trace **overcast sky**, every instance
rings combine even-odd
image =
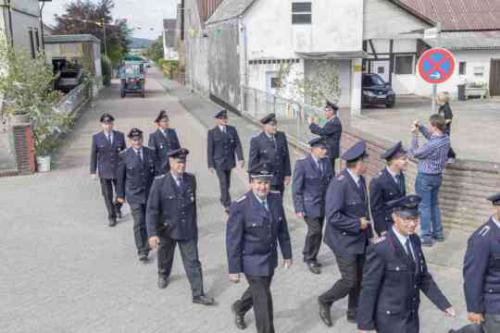
[[[127,18],[130,27],[134,29],[133,37],[138,37],[154,39],[161,35],[162,23],[163,18],[175,18],[176,14],[176,5],[179,0],[115,0],[115,6],[113,13],[113,18]],[[54,14],[63,14],[65,5],[71,2],[71,0],[52,0],[52,2],[47,2],[44,8],[43,15],[44,22],[52,26],[55,23]]]

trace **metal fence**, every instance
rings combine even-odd
[[[259,119],[270,113],[275,113],[279,122],[279,128],[299,141],[306,143],[313,135],[309,132],[309,125],[307,120],[309,116],[313,116],[320,117],[320,122],[325,121],[322,118],[322,109],[311,106],[292,99],[288,99],[256,89],[248,87],[242,87],[243,95],[243,107],[241,111],[251,118]]]

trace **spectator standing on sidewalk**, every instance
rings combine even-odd
[[[445,133],[451,138],[451,126],[453,118],[453,113],[451,108],[449,104],[450,97],[448,92],[442,92],[437,95],[437,103],[439,106],[438,114],[444,117],[446,124],[446,129]],[[448,156],[448,162],[451,163],[455,162],[456,154],[450,144]]]
[[[412,130],[413,137],[411,143],[409,154],[418,160],[418,171],[416,179],[415,188],[416,192],[422,199],[419,208],[421,219],[421,237],[423,246],[432,246],[434,240],[439,241],[443,241],[444,237],[438,198],[439,190],[442,183],[442,174],[448,159],[448,152],[450,148],[450,141],[449,136],[445,134],[446,128],[445,118],[437,114],[433,114],[429,120],[429,129],[415,120]],[[419,136],[420,132],[428,141],[424,144],[419,143]]]

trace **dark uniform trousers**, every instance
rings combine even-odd
[[[303,253],[304,262],[309,262],[316,261],[317,256],[321,247],[322,233],[324,221],[324,217],[312,218],[306,216],[304,219],[307,225],[307,232],[304,246]]]
[[[135,204],[129,203],[130,208],[131,210],[131,214],[133,218],[134,224],[133,231],[134,229],[134,237],[137,250],[139,255],[142,254],[149,254],[149,247],[147,239],[148,239],[147,235],[145,217],[147,204]]]
[[[357,310],[363,272],[363,268],[365,261],[365,255],[344,255],[342,256],[335,254],[341,277],[333,286],[333,287],[320,296],[320,301],[331,306],[331,304],[338,300],[343,298],[348,295],[348,312],[354,312]]]
[[[230,190],[231,176],[231,170],[225,170],[218,168],[216,168],[216,173],[219,181],[219,185],[221,194],[220,201],[223,206],[227,208],[231,205],[231,198],[229,188]]]
[[[270,289],[273,276],[253,276],[245,274],[246,278],[248,282],[249,286],[242,296],[241,299],[234,303],[234,308],[237,314],[243,315],[253,307],[256,319],[256,327],[258,333],[275,333],[273,322],[273,310],[272,297]]]
[[[105,203],[108,214],[108,219],[113,219],[117,217],[117,212],[121,210],[122,204],[115,201],[114,198],[114,194],[116,191],[117,179],[108,179],[100,178],[101,191],[104,198]]]
[[[330,158],[330,160],[332,168],[333,175],[335,176],[335,166],[336,158]]]
[[[284,194],[285,189],[285,185],[283,184],[274,184],[276,185],[271,185],[271,188],[270,186],[271,191],[275,191],[280,193],[282,199]]]
[[[160,242],[158,253],[158,269],[159,275],[168,278],[171,273],[176,245],[178,245],[181,255],[183,261],[183,265],[191,287],[193,297],[204,295],[203,288],[203,284],[202,269],[198,254],[197,239],[183,240],[176,240],[171,238],[167,230],[163,229],[158,231],[158,235]]]

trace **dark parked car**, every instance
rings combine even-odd
[[[391,108],[395,105],[396,99],[395,93],[389,83],[385,82],[380,75],[376,74],[368,73],[364,73],[362,79],[362,104],[365,106],[380,105],[384,105],[389,108]]]

